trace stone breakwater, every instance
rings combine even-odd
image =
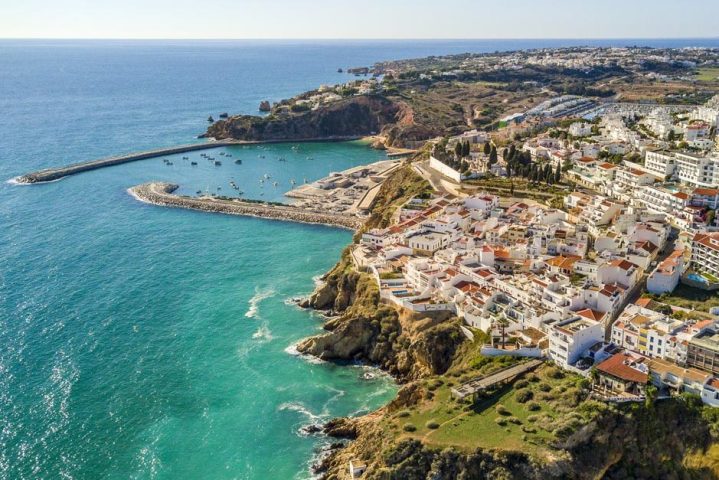
[[[288,205],[279,205],[249,202],[240,200],[205,197],[194,197],[180,196],[173,193],[179,186],[175,184],[153,182],[132,187],[127,191],[139,201],[156,205],[197,210],[208,212],[248,216],[304,223],[329,225],[354,230],[358,229],[362,223],[361,218],[349,215],[316,212]]]
[[[47,169],[29,173],[21,176],[14,179],[16,183],[25,184],[42,183],[57,180],[66,176],[115,165],[162,156],[216,148],[239,144],[248,143],[250,142],[239,142],[231,140],[223,140],[164,148],[139,152],[73,164],[61,167]]]

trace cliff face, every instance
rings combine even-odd
[[[274,114],[264,117],[244,115],[236,116],[216,122],[208,128],[206,136],[218,139],[232,139],[254,141],[266,141],[324,139],[358,137],[380,132],[386,125],[395,124],[400,108],[398,104],[382,96],[354,96],[331,103],[315,110],[294,113]]]
[[[399,314],[394,308],[380,303],[378,290],[373,278],[364,273],[359,273],[351,269],[349,256],[346,252],[341,261],[325,278],[325,284],[314,293],[308,303],[313,308],[329,310],[338,316],[327,321],[323,327],[328,333],[306,339],[297,346],[300,352],[313,355],[326,360],[360,360],[377,365],[403,381],[422,377],[427,375],[444,373],[450,365],[453,357],[464,338],[460,332],[458,322],[449,320],[449,315],[435,314],[431,316]]]

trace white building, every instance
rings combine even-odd
[[[691,264],[692,268],[698,271],[708,273],[719,278],[719,231],[712,233],[698,233],[692,238],[691,255]]]
[[[659,294],[671,292],[675,289],[678,284],[684,269],[684,250],[677,249],[656,267],[647,278],[647,291],[654,294]]]
[[[588,123],[580,122],[576,122],[571,124],[568,130],[569,135],[576,137],[582,137],[591,135],[592,131],[592,125]]]
[[[576,316],[552,326],[549,331],[549,357],[559,365],[564,368],[574,364],[591,346],[604,340],[604,328],[603,323],[579,316]]]
[[[450,235],[446,233],[432,232],[422,233],[412,236],[407,239],[408,245],[411,248],[417,253],[424,254],[430,254],[447,247],[450,243],[451,239]]]
[[[671,177],[675,171],[676,165],[674,156],[670,152],[662,151],[647,151],[645,155],[645,160],[644,167],[651,172],[665,179]]]

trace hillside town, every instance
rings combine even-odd
[[[719,151],[715,148],[719,101],[718,95],[702,106],[682,108],[655,106],[648,110],[614,105],[606,111],[572,97],[545,104],[529,115],[536,115],[561,106],[563,122],[553,117],[541,134],[515,137],[511,144],[497,144],[494,134],[475,130],[455,137],[434,140],[428,168],[458,189],[412,198],[395,212],[390,227],[365,231],[351,255],[356,266],[374,275],[383,301],[413,312],[447,311],[462,318],[466,336],[485,335],[484,354],[547,358],[563,368],[593,379],[593,396],[610,401],[641,401],[652,388],[661,395],[688,392],[698,394],[707,405],[719,406],[719,312],[672,306],[659,300],[679,287],[708,292],[719,290],[719,225],[715,214],[719,200]],[[537,184],[562,184],[566,189],[561,205],[483,192],[462,193],[465,182],[480,178],[487,180],[524,177]],[[579,109],[566,108],[567,101]]]

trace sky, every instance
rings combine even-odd
[[[0,38],[195,39],[357,39],[368,38],[389,39],[562,38],[694,38],[719,37],[719,0],[367,0],[0,0]]]

